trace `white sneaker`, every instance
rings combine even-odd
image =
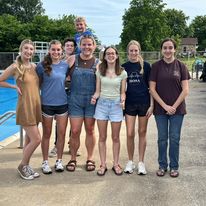
[[[32,169],[30,165],[27,165],[27,167],[31,175],[35,178],[39,177],[41,175],[37,172],[36,172]]]
[[[145,166],[143,162],[139,162],[138,165],[138,175],[146,175],[147,173],[146,168],[145,170]]]
[[[42,164],[41,169],[42,167],[42,172],[45,174],[51,174],[52,173],[52,169],[50,167],[48,163],[48,160],[45,160]]]
[[[135,166],[133,162],[134,161],[129,160],[127,163],[126,168],[125,166],[124,172],[127,173],[132,174],[134,172]]]
[[[59,159],[57,161],[56,159],[55,167],[55,171],[58,172],[63,172],[64,170],[64,166],[62,165],[62,161],[63,160]]]
[[[55,145],[54,148],[51,149],[49,153],[49,157],[56,157],[57,155],[57,149]]]

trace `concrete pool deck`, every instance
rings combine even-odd
[[[4,206],[22,206],[26,205],[35,206],[59,205],[84,206],[103,206],[107,205],[116,206],[131,206],[135,205],[146,206],[202,206],[206,205],[206,142],[205,138],[206,130],[206,83],[199,82],[193,79],[190,83],[190,94],[187,100],[187,109],[188,113],[185,117],[182,132],[180,151],[180,176],[175,179],[171,178],[168,173],[162,178],[156,176],[155,172],[158,167],[157,160],[157,133],[154,118],[150,119],[148,127],[147,146],[145,162],[148,174],[144,176],[138,176],[136,172],[130,175],[124,174],[121,176],[117,176],[111,171],[112,163],[112,156],[110,132],[108,134],[107,162],[108,171],[104,177],[97,176],[95,172],[86,172],[84,168],[85,160],[84,131],[82,129],[80,151],[82,155],[77,160],[77,167],[75,172],[54,173],[51,175],[46,175],[42,174],[40,167],[42,160],[40,146],[35,152],[31,161],[31,165],[41,174],[41,177],[32,181],[26,181],[21,179],[18,174],[16,169],[21,159],[22,154],[22,150],[17,148],[20,145],[18,140],[6,146],[0,150],[0,205]],[[121,145],[120,164],[124,167],[127,161],[126,141],[125,124],[123,123],[121,131]],[[99,163],[99,159],[98,148],[96,144],[94,158],[98,169]],[[68,154],[67,146],[65,146],[65,153],[63,157],[64,165],[68,162],[70,158]],[[53,166],[55,162],[55,158],[50,158],[50,165]],[[134,160],[136,164],[138,154],[136,150]],[[53,136],[51,142],[51,148],[53,145]],[[97,128],[96,129],[96,135],[98,135]]]

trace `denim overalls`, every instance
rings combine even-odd
[[[69,97],[68,95],[69,115],[71,117],[82,117],[93,118],[93,117],[95,110],[95,105],[91,104],[91,98],[95,91],[96,87],[96,77],[95,73],[96,69],[96,64],[98,63],[98,59],[95,59],[95,62],[92,68],[85,68],[79,67],[78,59],[78,55],[76,55],[75,58],[75,67],[72,76],[70,92]]]

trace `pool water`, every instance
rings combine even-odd
[[[7,88],[0,87],[0,116],[9,111],[14,111],[16,110],[17,98],[17,93],[15,89]],[[20,126],[16,125],[16,117],[15,115],[1,125],[0,126],[0,141],[1,141],[14,134],[18,132],[19,131],[19,127]],[[15,80],[12,78],[8,79],[7,82],[11,84],[15,84]]]
[[[14,111],[16,110],[17,98],[17,93],[15,89],[7,88],[0,87],[0,115],[1,115],[8,111]],[[6,81],[11,84],[15,84],[15,80],[11,78]]]

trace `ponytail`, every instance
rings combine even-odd
[[[44,72],[49,76],[50,76],[52,70],[51,63],[52,65],[52,60],[50,54],[47,54],[44,58],[43,62],[42,63],[42,64],[44,68]]]

